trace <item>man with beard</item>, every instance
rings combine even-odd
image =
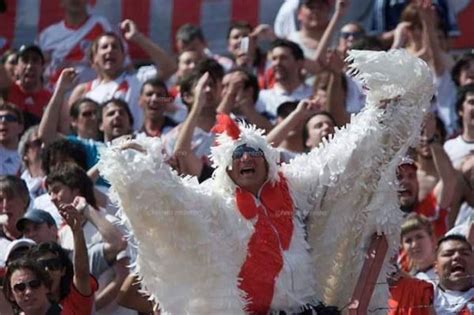
[[[289,101],[294,101],[309,98],[312,93],[312,88],[304,83],[301,71],[304,65],[304,55],[302,50],[297,43],[282,39],[273,40],[270,51],[271,57],[271,67],[273,68],[275,77],[275,83],[272,88],[260,91],[259,98],[257,104],[257,110],[260,112],[266,111],[271,118],[276,118],[278,106],[284,102]]]
[[[471,244],[467,241],[465,237],[460,235],[449,235],[439,240],[437,247],[436,254],[435,271],[439,278],[439,283],[435,284],[412,278],[400,278],[391,283],[390,289],[391,297],[389,304],[390,314],[401,314],[400,311],[404,314],[432,314],[433,309],[436,314],[454,314],[461,315],[473,314],[474,310],[474,289],[472,278],[474,275],[474,256]],[[400,275],[394,275],[395,280]]]

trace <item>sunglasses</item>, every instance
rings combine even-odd
[[[258,157],[262,157],[264,156],[264,152],[260,149],[257,150],[251,147],[244,145],[236,148],[232,154],[232,159],[234,160],[241,159],[246,152],[250,157],[254,158]]]
[[[47,271],[57,271],[61,269],[63,265],[62,264],[61,260],[58,258],[53,258],[49,259],[39,260],[38,262],[41,266],[43,268]]]
[[[13,286],[13,290],[17,293],[21,293],[25,291],[27,288],[28,287],[31,289],[38,289],[42,284],[41,280],[35,279],[27,282],[23,282],[17,283]]]
[[[4,115],[0,115],[0,122],[18,122],[18,118],[15,115],[11,114],[6,114]]]
[[[347,39],[352,36],[355,39],[361,38],[363,35],[363,33],[361,32],[341,32],[340,34],[342,38]]]

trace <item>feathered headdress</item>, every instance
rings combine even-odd
[[[226,171],[232,167],[232,154],[237,147],[244,144],[257,150],[259,149],[263,151],[265,159],[268,165],[268,179],[272,182],[276,182],[278,175],[279,151],[266,142],[263,129],[259,129],[254,125],[248,125],[244,123],[237,124],[232,118],[225,114],[218,114],[216,124],[212,130],[217,134],[215,146],[211,147],[211,154],[210,159],[215,170],[213,177],[218,188],[228,189],[232,189],[236,186]]]

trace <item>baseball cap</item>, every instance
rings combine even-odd
[[[45,61],[44,54],[39,46],[35,45],[31,44],[33,45],[22,45],[18,51],[18,57],[20,58],[30,52],[32,52],[37,54],[41,57],[43,64]]]
[[[17,230],[21,232],[24,228],[25,224],[28,222],[32,222],[38,224],[46,223],[51,226],[52,225],[56,226],[56,224],[54,218],[47,212],[43,210],[37,209],[31,209],[26,212],[23,217],[18,220],[16,224],[16,226]]]
[[[36,242],[28,238],[20,238],[22,239],[17,239],[12,241],[8,246],[4,258],[5,262],[7,262],[12,254],[16,251],[22,249],[20,248],[28,249],[36,245]]]

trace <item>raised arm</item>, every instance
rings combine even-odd
[[[422,136],[425,136],[428,140],[428,142],[435,166],[437,172],[440,178],[434,189],[435,194],[438,202],[438,206],[443,209],[447,209],[451,207],[456,188],[457,178],[457,174],[447,154],[444,149],[440,139],[437,139],[435,135],[436,125],[435,119],[433,114],[429,113],[425,120],[422,130]]]
[[[277,147],[283,142],[290,132],[305,122],[307,118],[308,118],[314,114],[319,110],[321,110],[321,106],[318,101],[306,100],[301,100],[298,105],[296,109],[290,113],[287,117],[273,128],[270,132],[267,137],[267,142],[271,144],[275,147]]]
[[[39,136],[45,144],[49,143],[57,139],[61,135],[59,132],[60,126],[60,121],[64,122],[60,118],[63,107],[68,107],[65,103],[64,97],[68,90],[72,85],[76,76],[75,68],[67,68],[62,71],[57,83],[53,94],[43,114],[39,127]]]
[[[63,204],[59,206],[59,211],[62,216],[71,229],[73,234],[74,249],[73,260],[73,266],[74,270],[73,283],[78,292],[84,296],[90,296],[93,292],[90,283],[90,279],[88,255],[84,233],[82,229],[82,216],[74,204]]]
[[[198,184],[196,178],[182,178],[163,161],[161,140],[156,138],[144,138],[122,144],[121,149],[116,147],[108,148],[102,152],[99,167],[101,174],[111,183],[112,199],[118,203],[134,238],[138,246],[137,270],[143,278],[144,285],[154,298],[158,298],[162,306],[171,313],[184,314],[187,307],[191,307],[190,313],[200,313],[192,310],[193,305],[199,305],[199,296],[203,294],[226,299],[225,310],[223,304],[209,305],[209,312],[218,314],[235,311],[235,304],[228,299],[235,300],[239,296],[228,292],[226,281],[235,281],[238,273],[225,276],[228,271],[223,264],[234,265],[237,258],[232,256],[238,243],[235,232],[247,228],[237,219],[237,214],[229,211],[223,198],[216,194],[209,185]],[[213,285],[204,289],[203,284],[208,281],[212,281]],[[223,242],[229,245],[215,247]],[[216,274],[215,270],[222,270],[223,273]]]
[[[104,255],[107,262],[112,263],[114,262],[116,258],[118,253],[126,249],[127,245],[123,235],[118,228],[107,219],[105,213],[102,212],[94,208],[87,204],[85,198],[81,197],[76,197],[74,202],[77,206],[82,212],[83,216],[93,224],[97,229],[101,236],[104,243]]]
[[[158,71],[159,77],[164,80],[166,80],[176,71],[177,67],[176,61],[165,51],[159,46],[139,31],[135,23],[131,20],[126,20],[122,21],[121,26],[125,39],[132,42],[136,44],[145,51],[152,61]]]
[[[316,50],[314,55],[312,59],[305,59],[305,67],[308,72],[314,74],[318,73],[321,69],[320,61],[322,57],[323,59],[329,44],[339,22],[344,15],[347,5],[347,0],[337,0],[335,9],[334,13],[319,42]]]

